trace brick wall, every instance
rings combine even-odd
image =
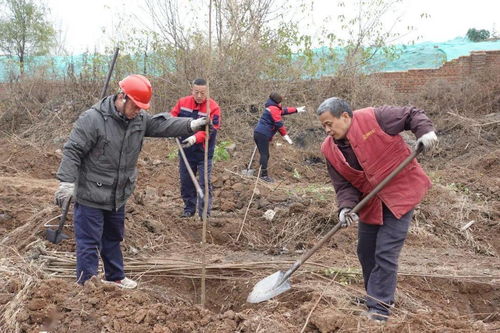
[[[474,51],[468,56],[463,56],[446,63],[441,67],[437,69],[420,69],[410,70],[403,72],[387,72],[372,74],[378,78],[383,85],[394,88],[397,93],[413,93],[419,91],[420,88],[433,81],[442,80],[452,83],[462,80],[472,75],[483,73],[481,72],[500,73],[500,50],[494,51]]]

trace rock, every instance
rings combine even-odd
[[[290,214],[299,213],[304,212],[305,210],[305,206],[303,204],[299,203],[292,203],[294,204],[290,205],[289,210]]]
[[[27,305],[27,308],[32,311],[37,311],[43,309],[46,305],[46,301],[42,300],[44,299],[34,298],[36,299],[32,299]]]
[[[271,196],[269,197],[269,201],[275,203],[286,202],[288,200],[288,196],[284,194],[277,194],[273,196]]]
[[[220,210],[228,212],[234,211],[236,207],[236,205],[233,201],[225,200],[220,205]]]
[[[224,148],[231,154],[233,154],[234,153],[236,148],[236,144],[234,143],[232,143]]]
[[[152,162],[153,166],[155,166],[159,165],[163,163],[163,161],[157,159]]]
[[[159,198],[158,194],[157,189],[149,186],[147,186],[145,190],[144,200],[148,203],[153,203],[157,202]]]
[[[158,222],[153,220],[147,219],[148,220],[144,220],[143,225],[149,232],[156,234],[161,233],[163,229],[163,225],[162,224]]]
[[[232,186],[232,190],[236,192],[242,192],[246,189],[245,188],[244,184],[241,183],[237,183]]]
[[[139,324],[144,321],[145,318],[147,314],[147,310],[143,309],[139,309],[135,315],[134,319],[137,324]]]
[[[268,221],[272,221],[276,213],[277,212],[271,209],[270,209],[266,211],[263,215],[264,218]]]
[[[14,296],[15,295],[5,294],[0,294],[0,305],[3,305],[9,302]]]

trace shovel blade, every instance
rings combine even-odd
[[[279,271],[259,281],[254,287],[252,291],[247,298],[247,302],[252,303],[259,303],[270,299],[285,292],[291,288],[291,283],[287,280],[283,280],[285,272]]]
[[[246,169],[241,171],[242,175],[247,176],[253,176],[255,171],[254,169]]]
[[[69,236],[61,232],[58,232],[58,230],[47,229],[46,232],[46,239],[51,242],[55,244],[59,244],[62,241],[66,239],[69,239]]]

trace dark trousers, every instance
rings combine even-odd
[[[125,277],[122,252],[121,251],[120,244],[124,236],[124,226],[125,210],[124,206],[116,211],[109,211],[90,207],[75,203],[74,210],[74,227],[76,242],[76,258],[77,256],[76,270],[77,282],[82,284],[93,276],[97,276],[99,255],[102,258],[106,280],[113,281],[121,280]]]
[[[358,228],[358,241],[357,254],[362,267],[365,289],[368,295],[367,304],[368,308],[385,315],[389,315],[388,305],[394,302],[394,297],[397,281],[398,259],[406,238],[413,213],[412,209],[398,220],[384,205],[383,212],[383,225],[371,225],[360,222]]]
[[[269,144],[270,142],[268,137],[262,133],[254,132],[254,140],[256,144],[259,151],[260,157],[260,161],[259,161],[261,169],[260,175],[263,177],[268,175],[268,161],[270,156],[269,151]]]
[[[201,218],[204,205],[204,201],[198,198],[196,189],[192,181],[183,159],[180,158],[179,166],[181,189],[181,194],[184,204],[184,212],[194,213],[196,209],[197,200],[198,202],[198,213]],[[204,160],[188,160],[189,164],[195,176],[198,174],[198,182],[204,194],[205,192]],[[209,195],[209,202],[207,214],[209,216],[212,205],[212,187],[211,183],[212,159],[208,159],[208,173]]]

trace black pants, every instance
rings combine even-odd
[[[270,156],[269,153],[269,138],[265,135],[261,133],[255,132],[254,133],[254,140],[256,144],[259,151],[260,157],[260,161],[259,161],[261,169],[260,175],[263,177],[268,175],[268,170],[267,172],[268,165],[268,161]]]
[[[398,261],[400,252],[404,244],[413,214],[412,209],[398,220],[384,204],[383,211],[383,225],[371,225],[360,222],[358,228],[358,241],[357,254],[362,267],[365,288],[368,296],[367,303],[368,308],[385,315],[390,315],[388,305],[394,302],[394,296],[396,288],[397,280]]]

